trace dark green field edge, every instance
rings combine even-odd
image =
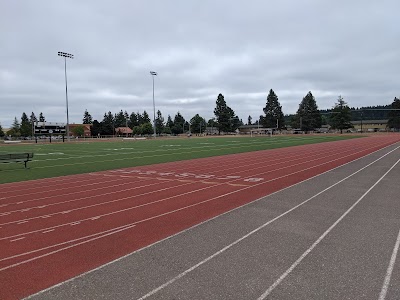
[[[104,142],[59,144],[4,146],[0,148],[0,153],[23,152],[32,152],[36,154],[33,161],[28,163],[28,169],[24,169],[23,164],[19,163],[0,164],[0,183],[6,183],[78,174],[162,163],[233,154],[273,149],[356,138],[361,136],[303,136],[297,137],[280,136],[269,138],[265,137],[251,138],[202,138],[167,140],[150,140],[130,142]],[[41,153],[64,153],[62,157],[52,158],[40,156]],[[119,152],[112,152],[119,147],[123,149]]]

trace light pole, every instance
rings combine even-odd
[[[65,65],[65,75],[66,93],[66,107],[67,121],[67,125],[66,129],[67,137],[68,141],[70,141],[69,128],[69,120],[68,103],[68,97],[67,80],[66,62],[66,58],[70,58],[73,59],[75,55],[63,52],[58,52],[58,56],[64,57]]]
[[[150,71],[151,76],[152,74],[153,84],[153,120],[154,134],[154,138],[156,138],[156,129],[155,112],[155,108],[154,91],[154,76],[157,76],[157,72],[153,71]]]

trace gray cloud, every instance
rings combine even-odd
[[[399,94],[398,75],[400,36],[397,13],[400,9],[399,1],[325,1],[311,0],[270,2],[266,1],[185,1],[181,0],[163,1],[159,0],[147,1],[15,1],[8,0],[0,2],[0,123],[4,127],[10,126],[15,116],[20,119],[22,112],[43,112],[48,121],[65,121],[65,100],[64,61],[56,55],[58,51],[74,53],[75,59],[67,61],[70,121],[80,123],[85,109],[100,121],[104,112],[125,110],[129,112],[146,111],[152,114],[152,81],[149,70],[157,71],[159,75],[155,80],[156,109],[160,109],[165,118],[179,111],[188,119],[197,113],[207,118],[212,117],[218,93],[223,93],[227,102],[244,121],[250,114],[254,120],[260,115],[269,89],[275,89],[285,113],[295,113],[303,96],[311,89],[320,108],[331,108],[340,94],[353,107],[388,104]]]

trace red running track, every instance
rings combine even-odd
[[[211,218],[267,195],[400,141],[400,135],[386,135],[358,139],[215,157],[94,173],[0,185],[0,299],[19,299],[66,280],[151,244]]]

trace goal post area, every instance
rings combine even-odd
[[[272,137],[274,129],[275,128],[257,128],[259,129],[254,129],[250,130],[251,137],[263,135],[270,136]]]

